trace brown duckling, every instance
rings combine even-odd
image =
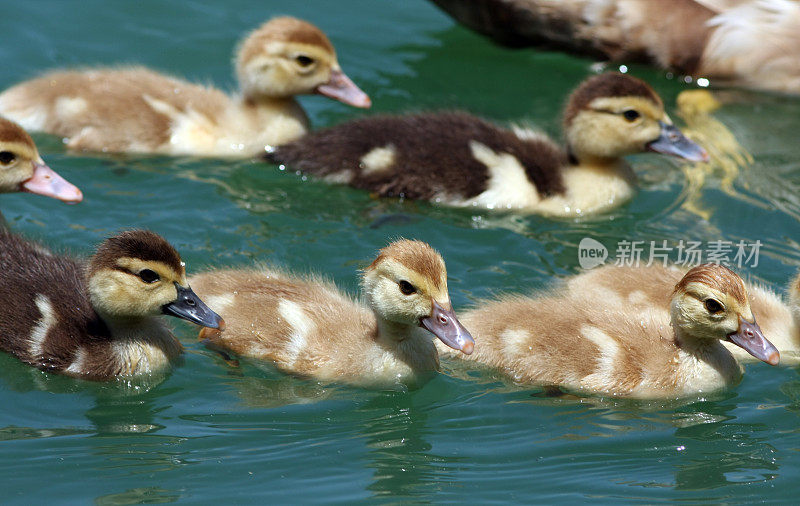
[[[379,116],[360,119],[311,133],[303,138],[276,148],[266,155],[267,159],[336,182],[342,182],[386,196],[402,196],[455,206],[470,206],[569,217],[599,213],[620,205],[633,195],[635,176],[622,157],[635,153],[650,151],[672,154],[694,161],[706,160],[707,154],[703,149],[683,136],[666,115],[661,99],[652,88],[641,80],[620,73],[608,73],[587,78],[572,94],[564,113],[565,149],[541,135],[522,129],[507,130],[465,113],[431,113],[401,116]]]
[[[630,307],[667,309],[669,305],[669,295],[674,285],[686,273],[686,269],[655,264],[647,267],[618,266],[612,265],[595,268],[570,279],[567,286],[571,292],[597,298],[597,297]],[[792,279],[788,285],[786,302],[770,288],[751,282],[746,282],[750,305],[754,313],[758,315],[760,327],[779,351],[781,358],[781,364],[800,365],[800,274]],[[749,362],[757,360],[744,350],[728,342],[722,342],[740,362]]]
[[[0,230],[0,297],[4,302],[0,307],[0,348],[26,363],[42,369],[81,378],[102,380],[146,374],[164,369],[181,353],[181,346],[158,316],[168,314],[208,327],[221,327],[223,321],[193,293],[186,280],[184,265],[175,249],[158,234],[137,230],[124,232],[103,242],[87,262],[53,254],[41,246],[25,240],[5,230]]]
[[[0,116],[0,193],[23,192],[33,193],[58,199],[70,203],[76,203],[81,201],[83,197],[82,192],[47,166],[41,158],[33,140],[27,132],[19,125]]]
[[[794,0],[626,0],[481,0],[431,0],[466,25],[501,42],[513,45],[546,45],[615,61],[650,61],[664,68],[726,84],[800,94],[800,3]]]
[[[315,278],[298,278],[276,271],[261,268],[248,270],[217,270],[193,276],[189,281],[213,309],[223,315],[227,323],[224,331],[202,330],[201,335],[213,349],[230,351],[241,356],[270,360],[283,371],[320,380],[371,386],[391,386],[399,384],[415,384],[434,374],[439,368],[438,354],[431,338],[431,333],[448,346],[467,354],[472,352],[474,341],[457,319],[450,302],[445,265],[440,255],[427,244],[419,241],[399,240],[382,249],[377,257],[363,273],[362,284],[366,305],[354,301],[331,284]]]
[[[464,358],[496,368],[509,375],[516,382],[560,387],[585,393],[637,398],[676,398],[704,393],[737,384],[740,380],[743,369],[720,341],[730,341],[762,361],[775,365],[779,362],[779,352],[763,335],[751,310],[746,288],[740,277],[722,265],[706,264],[691,269],[674,286],[669,307],[631,307],[595,292],[583,294],[565,290],[534,298],[514,296],[487,303],[464,315],[463,320],[480,342],[474,354]]]
[[[230,96],[217,89],[194,84],[140,67],[75,71],[55,71],[17,85],[0,94],[0,113],[14,119],[31,131],[42,131],[63,137],[70,148],[91,151],[234,157],[248,157],[263,153],[265,146],[281,144],[305,135],[309,121],[294,97],[301,94],[318,93],[357,107],[370,107],[370,99],[340,69],[333,46],[323,32],[310,23],[292,17],[278,17],[270,20],[248,35],[237,51],[236,66],[241,95]]]

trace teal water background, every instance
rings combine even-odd
[[[411,392],[370,391],[297,379],[251,361],[234,370],[195,341],[196,329],[176,322],[176,331],[186,348],[184,361],[166,377],[139,384],[96,384],[43,373],[0,355],[0,503],[73,503],[126,504],[142,502],[234,503],[405,502],[693,502],[707,499],[722,503],[795,502],[800,452],[800,382],[795,368],[751,364],[738,388],[703,398],[671,403],[646,403],[594,398],[547,399],[536,396],[538,389],[516,387],[494,374],[446,364],[444,372],[422,388]],[[74,207],[31,195],[2,195],[2,210],[12,228],[58,249],[88,254],[96,243],[123,227],[147,227],[165,235],[180,251],[190,270],[263,261],[296,270],[322,272],[353,293],[357,290],[357,273],[391,237],[415,237],[432,243],[446,258],[455,309],[500,292],[535,290],[578,271],[577,243],[588,235],[612,248],[619,240],[761,240],[760,265],[742,272],[781,291],[800,264],[800,163],[800,99],[731,90],[717,115],[757,159],[736,181],[736,189],[752,201],[726,196],[712,177],[701,198],[712,217],[706,221],[682,207],[688,191],[677,161],[655,156],[632,156],[642,187],[633,202],[609,215],[576,222],[438,208],[426,203],[371,199],[365,192],[316,182],[267,164],[186,158],[98,156],[67,153],[57,137],[35,136],[46,162],[85,191],[86,201]],[[590,73],[591,61],[552,52],[502,49],[460,27],[424,0],[160,2],[34,0],[1,2],[0,88],[52,68],[134,62],[227,89],[236,87],[230,66],[232,50],[243,33],[275,14],[291,14],[313,22],[329,33],[344,69],[373,99],[372,111],[356,110],[318,96],[300,99],[316,128],[371,113],[461,108],[500,122],[525,122],[558,136],[560,109],[569,90]],[[671,108],[677,93],[692,87],[651,68],[632,66],[631,72],[650,81]]]

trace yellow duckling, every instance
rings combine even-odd
[[[82,192],[47,166],[42,159],[32,138],[21,126],[0,116],[0,193],[6,193],[22,191],[50,197],[69,203],[76,203],[81,201],[83,197]]]
[[[757,205],[761,204],[745,197],[735,190],[733,185],[741,170],[753,163],[753,157],[737,140],[731,131],[711,114],[722,105],[709,90],[698,90],[682,91],[677,98],[678,112],[686,124],[685,132],[688,138],[703,145],[709,153],[709,161],[705,163],[684,165],[683,169],[688,182],[688,197],[684,207],[708,220],[711,213],[702,206],[700,202],[702,189],[709,174],[718,171],[722,173],[720,187],[728,195],[749,201]]]
[[[230,351],[238,355],[271,361],[283,371],[320,380],[371,386],[388,386],[420,383],[439,369],[438,355],[431,334],[448,346],[467,354],[472,353],[474,342],[468,331],[459,323],[450,303],[445,265],[440,255],[427,244],[419,241],[399,240],[382,249],[377,257],[363,273],[362,284],[366,305],[355,302],[328,283],[312,278],[296,278],[283,273],[266,269],[209,271],[192,277],[190,283],[226,321],[225,331],[202,330],[201,335],[213,349]]]
[[[665,113],[661,99],[651,87],[639,79],[619,73],[606,73],[586,79],[571,95],[564,113],[565,147],[561,147],[541,134],[522,129],[507,130],[465,113],[433,113],[399,116],[377,116],[360,119],[318,131],[270,151],[266,159],[337,182],[372,191],[382,195],[421,199],[452,206],[515,211],[563,217],[575,217],[603,212],[618,206],[630,199],[634,192],[635,176],[623,159],[626,155],[650,151],[675,155],[691,161],[705,161],[708,155],[701,147],[684,137]]]
[[[313,25],[295,18],[277,17],[267,22],[247,36],[238,49],[236,67],[241,90],[238,96],[229,96],[219,90],[190,83],[140,67],[75,71],[56,71],[17,85],[0,94],[0,112],[32,131],[41,131],[63,137],[70,148],[93,151],[229,157],[249,157],[263,152],[265,147],[285,143],[304,135],[308,129],[308,119],[294,97],[299,94],[318,93],[358,107],[370,107],[370,99],[340,69],[333,46],[323,32]]]
[[[565,290],[534,298],[514,296],[487,303],[464,315],[463,320],[476,337],[478,345],[474,354],[464,358],[496,368],[510,376],[515,382],[560,387],[585,393],[637,398],[676,398],[704,393],[737,384],[743,370],[721,341],[730,341],[759,359],[773,365],[779,362],[779,352],[764,338],[752,312],[744,283],[736,274],[721,265],[705,264],[690,270],[674,286],[668,307],[629,307],[597,290],[587,293]]]
[[[686,273],[685,269],[656,264],[646,267],[616,266],[612,265],[600,267],[571,278],[568,285],[570,292],[595,297],[602,297],[610,303],[624,305],[629,307],[667,309],[669,302],[669,295],[674,284]],[[780,352],[782,364],[795,365],[800,363],[800,273],[788,285],[786,302],[770,288],[754,283],[746,283],[751,308],[758,317],[759,324],[771,341]],[[726,342],[724,344],[738,360],[745,362],[755,360],[753,356],[741,349]]]

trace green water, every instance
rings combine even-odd
[[[0,467],[2,502],[28,504],[45,502],[119,504],[178,501],[194,503],[425,502],[692,502],[707,499],[717,502],[794,501],[800,458],[800,380],[795,369],[752,364],[738,388],[707,398],[670,404],[635,403],[602,399],[542,399],[533,388],[518,388],[487,371],[471,371],[445,363],[445,371],[421,389],[409,393],[360,390],[291,378],[254,362],[234,370],[196,342],[196,329],[176,322],[176,331],[186,347],[185,359],[170,375],[140,384],[95,384],[42,373],[0,355]],[[744,272],[780,290],[799,266],[800,100],[733,91],[718,115],[756,157],[756,163],[738,177],[735,188],[753,202],[727,196],[712,177],[701,202],[712,214],[708,222],[683,209],[686,181],[674,160],[650,156],[632,157],[643,187],[632,203],[609,215],[576,223],[435,208],[429,204],[372,199],[361,191],[319,183],[251,161],[75,156],[66,153],[58,138],[36,136],[45,160],[85,192],[86,202],[74,207],[31,195],[2,195],[1,209],[13,228],[57,248],[83,253],[122,227],[148,227],[164,235],[179,249],[191,272],[212,265],[247,265],[254,260],[325,273],[347,290],[357,289],[356,273],[390,237],[406,236],[430,241],[446,258],[455,309],[498,292],[536,289],[578,271],[577,243],[590,236],[611,247],[619,240],[761,240],[760,264]],[[423,0],[162,2],[158,1],[1,1],[0,88],[49,68],[123,62],[143,64],[231,90],[230,54],[240,35],[274,14],[294,14],[322,26],[336,45],[343,68],[373,98],[374,109],[365,113],[317,96],[301,99],[316,127],[379,111],[463,108],[498,121],[528,121],[557,136],[559,111],[568,90],[589,74],[591,62],[556,53],[500,49],[460,27]],[[685,85],[649,68],[633,67],[633,73],[650,81],[670,105]]]

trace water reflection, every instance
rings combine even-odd
[[[431,484],[451,479],[445,465],[453,459],[437,455],[431,452],[433,446],[428,442],[429,430],[427,426],[428,416],[425,410],[415,406],[414,396],[402,393],[387,393],[372,399],[357,409],[363,420],[361,432],[366,439],[366,445],[369,450],[367,468],[373,469],[372,482],[367,488],[375,498],[391,498],[399,501],[429,495]]]
[[[579,453],[587,464],[605,454],[614,455],[609,473],[613,476],[634,461],[641,467],[636,479],[618,482],[629,486],[673,488],[682,491],[719,489],[732,485],[768,482],[778,477],[781,465],[781,453],[774,444],[776,426],[759,421],[748,423],[737,421],[741,408],[737,402],[739,395],[734,391],[721,392],[699,399],[651,402],[566,395],[551,398],[541,389],[503,384],[489,389],[506,397],[506,403],[531,405],[538,411],[548,410],[548,433],[552,442],[564,440],[564,450]],[[800,382],[793,382],[780,388],[795,399],[800,399]],[[794,402],[789,409],[800,411],[800,402]],[[661,477],[666,474],[675,476],[671,481]],[[641,461],[642,455],[649,455],[646,464]]]
[[[267,409],[296,404],[307,404],[342,397],[342,388],[337,385],[325,385],[318,382],[281,373],[269,363],[239,359],[239,366],[232,366],[226,363],[216,354],[210,352],[214,357],[215,361],[224,368],[226,379],[220,380],[234,390],[243,404],[252,408],[262,408]]]
[[[180,497],[180,493],[172,490],[165,489],[158,487],[144,487],[129,489],[123,492],[104,495],[96,498],[94,502],[99,506],[115,506],[120,505],[165,503],[176,502]]]
[[[681,443],[678,447],[680,458],[676,463],[675,486],[676,490],[701,490],[721,487],[728,484],[761,482],[776,479],[779,466],[777,449],[769,442],[770,428],[764,423],[734,423],[732,413],[738,406],[733,403],[712,403],[704,402],[691,405],[683,412],[688,418],[698,422],[686,426],[680,427],[675,431],[675,438]]]

